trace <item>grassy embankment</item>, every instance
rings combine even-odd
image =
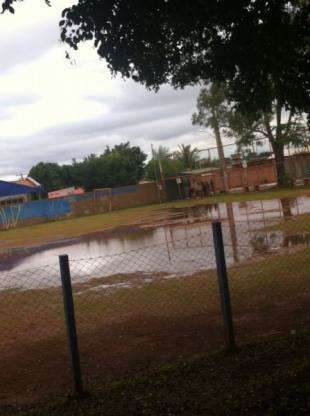
[[[239,194],[219,195],[205,199],[187,200],[157,204],[122,210],[96,215],[82,217],[66,220],[56,221],[38,225],[24,227],[1,232],[0,247],[0,252],[8,249],[38,245],[48,242],[66,238],[71,238],[76,237],[90,233],[114,228],[115,227],[131,225],[135,223],[141,223],[145,219],[153,215],[160,210],[185,207],[202,204],[210,204],[224,202],[244,201],[253,200],[264,200],[278,198],[292,198],[304,195],[310,195],[310,188],[301,188],[299,189],[291,189],[277,190]]]

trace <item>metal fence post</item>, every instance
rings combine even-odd
[[[81,370],[79,353],[75,318],[74,305],[72,291],[71,276],[70,272],[69,259],[67,255],[60,255],[59,258],[60,269],[64,306],[65,320],[66,324],[69,346],[69,350],[71,362],[73,373],[75,392],[78,397],[82,397],[84,393]]]
[[[226,346],[229,351],[234,352],[236,348],[234,329],[231,305],[230,298],[229,286],[228,282],[226,264],[224,247],[222,231],[222,226],[220,221],[214,221],[212,225],[214,246],[217,270],[219,290],[220,294],[222,314],[223,316],[224,327]]]

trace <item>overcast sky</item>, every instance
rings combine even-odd
[[[128,139],[132,144],[139,145],[146,153],[150,153],[151,142],[156,147],[163,144],[173,150],[181,143],[190,144],[202,148],[214,145],[213,135],[199,133],[199,128],[191,126],[191,115],[195,111],[196,99],[199,91],[197,87],[177,91],[168,86],[164,86],[159,93],[148,92],[145,88],[131,81],[125,81],[118,77],[112,79],[104,60],[100,60],[91,45],[84,45],[75,53],[70,52],[73,63],[65,58],[66,47],[60,44],[58,23],[62,9],[72,1],[53,0],[51,8],[47,7],[43,0],[26,0],[22,3],[17,3],[15,16],[8,13],[0,16],[0,164],[0,179],[9,179],[27,173],[32,166],[41,161],[69,162],[73,158],[80,159],[90,153],[102,153],[106,145],[112,146]]]

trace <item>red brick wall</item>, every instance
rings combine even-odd
[[[112,209],[116,209],[134,207],[136,206],[149,204],[158,202],[158,193],[157,188],[155,183],[147,183],[138,185],[138,192],[134,193],[129,193],[116,195],[112,197]]]
[[[71,203],[72,211],[72,216],[77,216],[93,214],[109,211],[111,206],[113,210],[117,209],[134,207],[136,206],[149,204],[158,202],[158,193],[157,188],[155,183],[147,183],[145,184],[141,184],[137,186],[137,192],[133,192],[123,193],[112,196],[111,200],[107,197],[97,199],[81,200]]]
[[[241,166],[234,166],[227,169],[228,183],[230,189],[248,186],[252,187],[258,185],[276,182],[276,177],[274,165],[272,160],[268,160],[263,162],[254,164],[250,164],[246,169]],[[191,180],[195,180],[199,179],[203,182],[210,182],[212,178],[212,180],[216,191],[224,191],[223,180],[221,175],[220,168],[207,174],[197,175],[192,176]]]

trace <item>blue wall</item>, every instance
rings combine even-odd
[[[55,200],[45,200],[33,201],[22,204],[19,216],[19,221],[24,221],[43,218],[44,219],[54,219],[65,216],[71,212],[70,202],[65,199],[59,199]],[[7,218],[12,218],[17,212],[17,208],[7,207],[3,210],[5,210],[5,214]],[[0,224],[2,223],[2,219],[0,216]]]
[[[89,192],[81,195],[74,195],[61,199],[48,199],[28,202],[21,205],[21,210],[19,216],[19,221],[23,222],[29,220],[43,219],[50,220],[65,217],[72,212],[71,203],[90,200],[93,198],[93,193]],[[132,185],[134,186],[127,186],[112,189],[112,195],[117,195],[129,193],[134,193],[138,192],[138,186]],[[6,207],[4,210],[7,218],[13,218],[17,211],[16,207]],[[2,223],[2,219],[0,215],[0,226]]]

